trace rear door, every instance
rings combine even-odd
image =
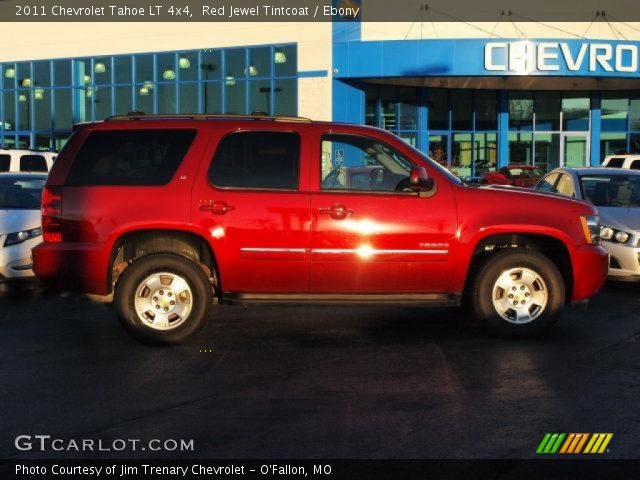
[[[202,166],[196,179],[192,199],[192,220],[197,229],[206,232],[211,241],[221,275],[222,290],[226,292],[302,292],[308,290],[308,251],[310,239],[310,196],[304,185],[304,169],[301,160],[304,149],[302,137],[297,130],[283,130],[280,123],[278,128],[247,129],[214,133],[208,154],[209,158]]]

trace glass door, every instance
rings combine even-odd
[[[570,168],[578,168],[588,166],[589,152],[589,132],[578,132],[574,133],[561,133],[561,141],[560,164],[563,166]]]

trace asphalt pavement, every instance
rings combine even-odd
[[[141,345],[122,329],[111,306],[100,299],[72,294],[53,294],[29,283],[13,287],[0,284],[0,457],[5,458],[348,458],[532,458],[545,432],[613,432],[606,458],[637,458],[640,450],[640,285],[610,284],[583,309],[567,309],[560,323],[545,337],[523,340],[494,339],[480,330],[458,309],[355,306],[219,306],[207,329],[188,344],[168,348]],[[99,439],[109,446],[119,439],[182,439],[193,440],[192,451],[110,451],[96,452],[17,450],[14,439],[20,435],[47,435],[62,439]]]

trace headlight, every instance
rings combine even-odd
[[[34,229],[21,231],[8,234],[4,244],[5,247],[21,243],[29,239],[42,235],[42,229],[43,228],[39,227]]]
[[[626,243],[629,239],[631,235],[628,233],[623,231],[617,230],[611,227],[603,225],[600,230],[600,235],[603,240],[611,241],[619,243]]]
[[[588,215],[586,216],[581,216],[580,219],[584,234],[586,242],[590,244],[598,245],[601,243],[600,236],[601,231],[599,221],[599,215]]]

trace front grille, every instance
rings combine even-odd
[[[612,268],[617,269],[621,269],[621,266],[617,258],[611,255],[610,256],[610,263],[609,267]]]

